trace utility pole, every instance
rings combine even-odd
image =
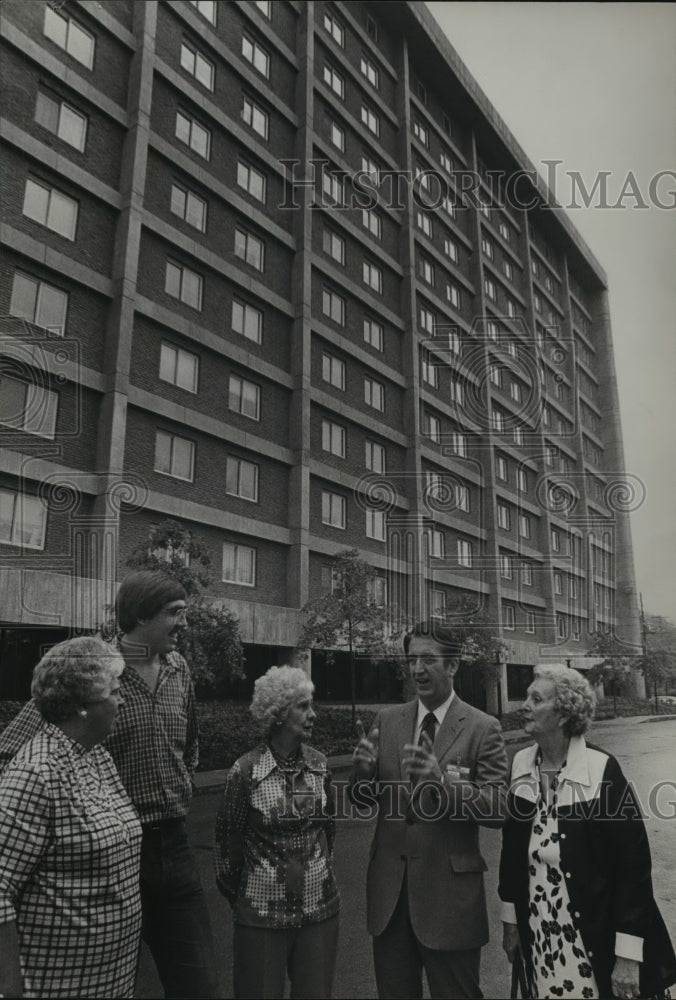
[[[644,605],[643,607],[642,593],[639,593],[640,607],[641,638],[644,668],[644,676],[645,678],[648,653],[647,642],[647,635],[648,631],[645,620]],[[655,712],[659,711],[657,688],[657,673],[655,669],[653,673],[653,689],[655,705]]]

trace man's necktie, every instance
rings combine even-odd
[[[433,712],[428,712],[423,719],[419,738],[418,745],[422,745],[423,741],[423,734],[427,735],[432,745],[434,744],[437,723],[437,719]]]

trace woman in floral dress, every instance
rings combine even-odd
[[[581,673],[561,665],[537,667],[524,704],[524,729],[537,743],[517,753],[513,761],[507,822],[504,827],[499,892],[503,901],[504,947],[511,962],[520,946],[532,995],[537,998],[569,997],[573,998],[648,997],[658,995],[676,979],[676,957],[653,896],[650,851],[640,807],[615,758],[583,740],[596,706],[593,691]]]

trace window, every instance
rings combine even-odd
[[[458,565],[471,568],[473,563],[473,547],[471,542],[461,539],[457,539],[457,559]]]
[[[262,339],[263,315],[262,311],[249,304],[235,298],[233,298],[232,309],[232,328],[235,332],[260,345]]]
[[[452,220],[456,217],[456,207],[450,195],[448,195],[443,199],[441,207]]]
[[[272,0],[254,0],[254,6],[260,11],[262,15],[268,19],[271,19],[272,15]]]
[[[572,620],[572,639],[575,641],[580,641],[581,633],[581,622],[579,618],[574,617]]]
[[[554,591],[555,595],[559,596],[563,596],[563,581],[562,574],[558,572],[554,572]]]
[[[576,577],[571,576],[569,579],[569,595],[572,601],[577,601],[578,597],[578,581]]]
[[[379,135],[380,127],[379,116],[369,107],[362,104],[361,109],[361,121],[371,132],[377,136]]]
[[[234,250],[235,256],[245,261],[246,263],[260,271],[264,270],[264,245],[262,241],[250,233],[239,229],[235,229],[235,235]]]
[[[497,293],[495,283],[491,279],[485,278],[484,281],[484,290],[487,297],[494,301],[498,300],[497,299]]]
[[[362,224],[368,231],[378,239],[381,239],[382,233],[382,221],[380,215],[374,210],[362,209]]]
[[[418,80],[416,87],[416,92],[418,97],[421,102],[425,105],[427,104],[427,91],[422,81]]]
[[[345,260],[345,242],[343,238],[331,230],[324,228],[323,233],[323,250],[330,256],[340,264],[344,266]]]
[[[373,87],[378,88],[378,70],[372,62],[366,56],[362,55],[360,61],[360,71],[366,78]]]
[[[503,504],[498,502],[497,507],[498,525],[501,529],[509,531],[511,528],[511,516],[509,507]]]
[[[539,262],[535,259],[531,259],[531,271],[534,276],[539,276],[540,271]]]
[[[515,444],[519,445],[523,445],[524,441],[523,430],[522,426],[516,424],[513,429],[513,440]]]
[[[510,556],[505,554],[500,554],[500,574],[501,578],[510,580],[513,579],[513,571],[512,560]]]
[[[344,92],[345,86],[343,77],[333,67],[328,64],[324,64],[323,69],[323,80],[329,87],[341,100],[344,99]]]
[[[461,346],[460,335],[457,329],[450,329],[448,333],[449,343],[449,350],[456,355],[460,354],[461,350]]]
[[[254,40],[245,35],[242,37],[242,56],[253,65],[255,69],[267,78],[269,77],[270,63],[270,58],[268,52]]]
[[[467,436],[459,432],[453,431],[451,435],[451,448],[453,452],[461,457],[467,457]]]
[[[212,25],[216,25],[216,0],[188,0],[205,19],[209,21]]]
[[[510,298],[507,298],[507,313],[510,318],[515,318],[518,314],[518,310],[516,302]]]
[[[461,295],[460,290],[454,283],[446,283],[446,297],[453,307],[460,310],[461,304]]]
[[[550,445],[545,445],[545,465],[550,468],[554,467],[555,460],[557,453],[557,449]]]
[[[324,315],[328,317],[341,326],[345,326],[345,302],[343,298],[336,293],[324,287],[322,295],[322,310]]]
[[[551,528],[551,546],[553,551],[558,552],[561,550],[561,546],[560,533],[556,528]]]
[[[62,236],[72,241],[75,237],[78,214],[78,202],[57,189],[41,183],[29,177],[26,182],[23,210],[24,215]]]
[[[464,389],[462,383],[455,379],[451,378],[449,388],[449,397],[451,402],[459,406],[464,406]]]
[[[380,168],[378,166],[369,156],[362,154],[361,159],[361,172],[369,176],[373,184],[378,185],[379,183]]]
[[[202,306],[202,291],[203,281],[200,275],[184,266],[168,260],[166,264],[165,287],[166,293],[196,310],[200,310]]]
[[[386,530],[385,511],[367,509],[365,512],[366,516],[366,537],[381,541],[385,541],[386,537]]]
[[[37,96],[35,115],[36,122],[82,153],[85,147],[87,128],[87,117],[65,102],[48,94],[44,90],[39,90]]]
[[[384,386],[377,381],[368,377],[364,377],[364,400],[366,404],[380,411],[384,411],[385,402],[384,391]]]
[[[435,589],[432,592],[432,615],[438,617],[445,617],[447,610],[446,593],[447,592]]]
[[[525,613],[525,626],[524,631],[529,634],[535,634],[535,616],[533,612],[527,611]]]
[[[386,470],[386,451],[384,446],[370,440],[366,440],[365,445],[365,464],[367,469],[375,473],[385,474]]]
[[[346,452],[346,435],[345,428],[340,425],[328,420],[322,420],[322,449],[327,452],[341,458],[345,458]]]
[[[440,420],[435,416],[428,413],[423,413],[423,433],[433,441],[438,444],[441,440],[441,433]]]
[[[14,276],[9,312],[11,316],[15,316],[62,336],[64,335],[68,304],[68,294],[59,289],[38,279],[17,271]]]
[[[508,464],[506,459],[502,456],[498,455],[496,458],[496,474],[497,478],[503,481],[508,481]]]
[[[491,415],[491,422],[493,430],[500,432],[504,431],[504,415],[499,409],[493,408]]]
[[[269,138],[269,114],[264,110],[251,98],[244,94],[241,116],[244,122],[265,140]]]
[[[432,219],[430,215],[421,211],[416,211],[416,222],[417,226],[424,234],[430,238],[432,238]]]
[[[346,499],[341,495],[324,490],[322,492],[322,523],[336,528],[345,529],[346,525]]]
[[[215,65],[187,41],[183,41],[181,45],[180,62],[181,66],[201,84],[209,90],[214,91]]]
[[[429,555],[435,558],[445,558],[445,536],[443,531],[435,529],[430,529],[428,533]]]
[[[195,354],[162,342],[160,356],[159,375],[160,379],[192,393],[196,393],[198,385],[199,357]]]
[[[433,286],[435,281],[434,268],[431,262],[423,257],[419,257],[418,267],[419,273],[421,278],[430,285]]]
[[[43,549],[45,540],[46,516],[46,510],[39,498],[27,496],[10,490],[0,489],[0,543],[9,544],[28,548]]]
[[[449,174],[453,172],[453,164],[451,159],[445,151],[441,151],[439,157],[442,168]]]
[[[561,639],[566,639],[566,624],[564,616],[557,614],[556,618],[557,626],[557,637]]]
[[[325,381],[339,389],[345,389],[345,362],[340,360],[340,358],[336,358],[331,354],[322,354],[322,377]]]
[[[500,235],[506,242],[510,243],[510,232],[509,228],[506,223],[500,220],[499,227],[499,231]]]
[[[427,350],[421,350],[421,358],[422,380],[434,388],[438,388],[438,370],[437,363]]]
[[[331,143],[343,153],[345,150],[345,132],[343,128],[338,125],[335,121],[331,121],[329,134]]]
[[[413,122],[413,134],[426,148],[429,144],[429,133],[423,124],[417,120]]]
[[[503,273],[509,282],[513,281],[514,275],[513,267],[510,261],[504,259],[502,264]]]
[[[229,394],[228,403],[229,409],[255,420],[260,420],[260,387],[253,383],[238,376],[230,375],[229,382]]]
[[[496,386],[501,388],[502,380],[502,372],[500,368],[495,364],[489,364],[489,374],[490,382]]]
[[[245,586],[255,586],[256,578],[256,549],[245,545],[223,542],[223,560],[222,581]]]
[[[176,183],[172,183],[170,206],[171,211],[187,223],[202,232],[206,230],[207,202],[190,190]]]
[[[93,68],[95,45],[95,37],[77,21],[68,15],[56,11],[52,6],[45,4],[44,33],[47,37],[76,60],[91,70]]]
[[[237,183],[253,197],[262,202],[265,202],[266,194],[266,180],[265,176],[253,167],[238,160],[237,169]]]
[[[455,491],[456,507],[465,512],[470,512],[470,493],[467,486],[460,484],[456,484]]]
[[[177,139],[185,144],[195,153],[205,159],[209,159],[211,135],[210,131],[185,113],[179,110],[176,115],[175,135]]]
[[[367,261],[363,261],[362,275],[364,283],[377,293],[382,295],[382,271],[375,265]]]
[[[366,29],[368,36],[373,40],[371,41],[377,42],[378,36],[378,28],[377,24],[373,18],[368,14],[366,14]]]
[[[513,358],[517,358],[517,350],[515,342],[510,340],[504,344],[504,348],[507,354]]]
[[[482,250],[485,255],[488,259],[493,260],[494,258],[494,247],[492,242],[486,237],[482,236],[481,242]]]
[[[233,456],[227,455],[226,460],[226,493],[253,502],[258,502],[258,465]]]
[[[541,297],[538,293],[534,293],[534,305],[536,313],[542,313],[542,301]]]
[[[530,519],[528,515],[523,514],[519,516],[519,533],[522,538],[529,539],[531,536],[531,530]]]
[[[533,586],[533,568],[531,563],[523,562],[521,565],[521,581],[523,586]]]
[[[511,631],[515,629],[515,609],[513,605],[502,603],[502,611],[503,629]]]
[[[430,310],[421,306],[419,316],[420,314],[420,325],[423,330],[433,336],[435,335],[436,321],[435,314]]]
[[[488,320],[486,327],[486,331],[489,338],[497,342],[498,338],[499,330],[498,324],[493,320]]]
[[[522,392],[520,384],[514,381],[510,382],[510,395],[513,400],[518,403],[521,403],[522,399]]]
[[[451,261],[457,264],[458,262],[458,248],[456,243],[451,238],[444,238],[443,247],[445,255],[448,256]]]
[[[0,423],[18,430],[48,438],[54,438],[55,433],[58,401],[58,393],[37,384],[23,381],[0,373]]]
[[[383,328],[381,324],[374,320],[369,318],[364,318],[363,323],[363,334],[365,343],[379,351],[383,351],[384,337]]]
[[[490,219],[491,215],[491,208],[490,204],[480,199],[478,203],[478,207],[480,212],[485,218]]]
[[[344,40],[345,36],[344,29],[338,21],[332,14],[325,12],[324,15],[324,29],[330,34],[333,39],[339,46],[344,47]]]
[[[194,474],[194,443],[184,438],[157,429],[156,434],[154,467],[155,471],[180,479],[192,482]]]
[[[332,173],[324,169],[322,172],[322,189],[324,194],[334,202],[342,205],[344,196],[343,183],[342,175]]]

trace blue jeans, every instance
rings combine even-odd
[[[178,819],[143,825],[140,880],[143,916],[142,936],[150,949],[167,998],[218,998],[218,992],[214,950],[208,909],[194,857],[188,843],[184,819]]]

